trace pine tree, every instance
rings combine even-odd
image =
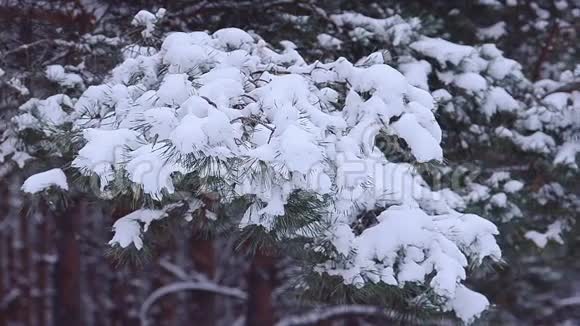
[[[273,250],[292,255],[302,263],[300,287],[315,297],[329,302],[385,304],[398,310],[423,309],[435,312],[454,311],[463,321],[470,322],[488,306],[486,298],[462,285],[468,264],[479,265],[485,257],[500,259],[500,252],[495,242],[496,227],[478,215],[458,213],[439,192],[431,191],[416,168],[442,161],[441,131],[434,117],[433,99],[429,92],[413,85],[414,81],[386,64],[384,52],[375,52],[353,64],[342,57],[334,61],[306,63],[291,42],[283,42],[283,49],[277,52],[258,36],[231,27],[211,33],[170,33],[156,50],[155,44],[132,46],[124,62],[117,66],[103,84],[88,87],[78,99],[61,94],[24,105],[14,121],[24,143],[32,134],[40,138],[30,143],[37,150],[61,159],[67,176],[59,169],[31,176],[22,188],[30,193],[56,187],[66,190],[80,172],[73,191],[102,200],[131,200],[136,210],[116,221],[111,246],[138,254],[153,244],[150,234],[166,220],[189,219],[202,208],[202,197],[212,195],[222,207],[244,207],[227,218],[208,213],[197,216],[209,224],[228,223],[239,229],[242,246],[256,251]],[[155,35],[155,24],[163,12],[156,15],[141,11],[133,21],[144,27],[142,34],[146,39]],[[404,143],[397,153],[381,153],[375,140],[380,136]]]
[[[0,62],[0,89],[6,117],[15,113],[15,98],[35,97],[20,107],[0,141],[0,160],[11,159],[3,168],[25,167],[24,174],[61,167],[27,182],[30,191],[42,193],[40,203],[54,202],[50,219],[66,213],[68,203],[85,200],[104,206],[117,231],[108,253],[122,266],[162,255],[184,256],[184,249],[164,245],[165,239],[173,237],[197,243],[220,252],[232,233],[238,250],[230,260],[248,259],[247,279],[264,285],[266,292],[244,282],[225,282],[231,287],[247,288],[250,302],[267,300],[269,321],[281,315],[280,324],[338,318],[350,321],[399,318],[404,323],[449,309],[450,299],[435,292],[433,273],[419,281],[406,279],[401,266],[412,264],[414,253],[401,249],[392,261],[364,261],[367,246],[383,226],[391,235],[396,206],[418,207],[428,216],[455,215],[455,211],[476,214],[492,221],[501,230],[498,240],[507,264],[481,264],[468,245],[457,245],[468,259],[469,285],[498,304],[488,319],[500,323],[531,322],[554,323],[567,317],[559,312],[569,306],[552,299],[563,283],[549,277],[574,272],[575,218],[580,207],[576,185],[578,157],[578,72],[574,65],[577,6],[573,1],[475,1],[459,3],[447,1],[332,1],[218,1],[203,5],[175,2],[167,17],[165,11],[137,13],[129,30],[110,38],[100,34],[78,35],[70,28],[58,39],[46,29],[40,31],[46,38],[34,43],[30,27],[23,28],[25,46],[8,41]],[[123,281],[123,271],[112,276],[124,290],[115,297],[114,323],[137,322],[123,313],[135,302],[135,288]],[[357,84],[347,71],[364,71],[366,81],[387,84],[370,77],[385,64],[401,72],[405,82],[392,82],[402,76],[383,70],[389,85],[407,84],[405,91]],[[138,11],[132,4],[114,4],[97,20],[99,26],[126,26],[128,12]],[[297,127],[308,139],[288,154],[284,135],[287,127],[279,115],[292,122],[292,107],[298,110]],[[185,259],[194,261],[197,282],[219,285],[208,268],[201,268],[211,250],[200,249]],[[68,14],[54,2],[29,9],[30,16],[54,21]],[[83,32],[91,29],[99,12],[86,13],[80,4],[73,4],[79,18],[65,18],[65,25],[78,24]],[[16,249],[6,251],[6,266],[13,269],[29,260]],[[178,142],[174,136],[186,117],[198,128],[180,128],[193,143]],[[152,298],[159,290],[180,288],[162,285],[168,276],[153,275]],[[139,316],[142,320],[161,321],[166,308]],[[105,161],[90,155],[104,143],[111,150]],[[38,54],[38,62],[51,62],[39,70],[24,59],[31,53]],[[219,137],[227,119],[234,133],[229,143]],[[171,29],[219,31],[215,33],[167,34]],[[9,227],[30,240],[34,228]],[[327,303],[302,316],[304,303]],[[326,174],[332,187],[320,189],[319,176]],[[300,300],[279,291],[287,288],[298,289]],[[192,306],[198,306],[206,295],[195,291]],[[376,278],[391,271],[398,286],[389,285],[393,280]],[[371,303],[394,309],[378,311],[373,307],[353,305]],[[217,208],[209,208],[206,198],[217,198]],[[221,311],[225,299],[211,295]],[[17,287],[25,291],[33,280],[24,280]],[[256,316],[249,303],[246,321]],[[22,315],[22,303],[16,299],[16,313]],[[414,118],[419,127],[402,127]],[[247,33],[222,27],[243,26]],[[19,272],[32,275],[30,264]],[[18,245],[7,230],[6,241]],[[166,298],[159,304],[164,307],[174,304]],[[344,153],[350,144],[361,148]],[[255,277],[263,269],[267,280]],[[240,315],[223,317],[232,323]],[[274,102],[265,95],[276,91]],[[236,300],[247,294],[234,291]],[[439,146],[446,159],[440,163]],[[183,73],[183,80],[168,80]],[[201,130],[192,139],[190,130]],[[177,280],[189,281],[177,272]],[[387,106],[389,113],[374,108]],[[396,176],[381,180],[383,174]]]

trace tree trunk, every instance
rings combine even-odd
[[[8,260],[8,256],[7,252],[12,249],[5,244],[5,230],[0,230],[0,300],[6,296],[8,292],[5,286],[5,281],[7,278],[9,271]],[[1,181],[0,186],[0,223],[5,221],[9,214],[10,206],[10,192],[7,183]],[[8,321],[7,316],[8,312],[5,309],[5,307],[0,307],[0,326],[6,326]]]
[[[5,268],[5,259],[4,250],[5,248],[3,244],[4,240],[4,234],[0,229],[0,298],[4,298],[7,293],[4,286]],[[6,313],[4,307],[0,307],[0,326],[7,326]]]
[[[214,279],[216,271],[215,252],[213,240],[202,230],[207,227],[206,221],[207,217],[206,211],[216,214],[218,210],[218,199],[209,196],[203,199],[205,209],[201,209],[198,217],[199,225],[194,230],[191,240],[190,247],[191,257],[196,271],[206,276],[210,280]],[[192,294],[196,307],[193,318],[199,322],[199,325],[206,325],[211,326],[216,324],[215,295],[209,292],[201,291],[197,291]]]
[[[47,323],[47,314],[48,308],[46,303],[48,270],[49,267],[46,258],[49,253],[48,245],[52,243],[50,233],[48,209],[44,203],[41,203],[40,213],[42,214],[42,218],[37,227],[37,234],[39,238],[36,245],[37,251],[36,269],[37,271],[37,283],[36,316],[38,326],[45,326]]]
[[[55,271],[56,295],[54,324],[60,326],[73,326],[82,325],[80,285],[80,250],[78,236],[80,221],[85,212],[85,202],[72,202],[65,212],[55,217],[58,235],[56,243],[58,259]]]
[[[19,314],[19,319],[23,326],[28,326],[32,325],[31,314],[31,287],[32,285],[30,263],[30,246],[31,246],[29,234],[29,225],[31,221],[28,217],[28,211],[22,206],[19,216],[19,248],[20,258],[19,281],[19,286],[21,295],[19,299],[19,306],[18,310]]]
[[[269,326],[274,325],[275,320],[272,299],[272,294],[275,282],[275,258],[271,255],[261,250],[257,250],[250,267],[247,279],[248,294],[246,324],[249,326]]]
[[[197,271],[205,275],[210,280],[214,278],[215,274],[214,247],[211,239],[199,239],[194,236],[191,241],[191,252],[196,271]],[[209,292],[201,291],[197,291],[192,294],[196,306],[195,317],[199,322],[199,325],[206,325],[211,326],[216,324],[215,315],[215,296]]]
[[[6,294],[10,293],[17,284],[16,260],[15,253],[16,249],[12,232],[14,227],[10,227],[6,235],[7,261],[7,274],[8,286],[6,289]],[[8,324],[10,324],[10,322],[15,320],[15,310],[12,303],[4,307],[5,311],[5,316],[7,320]]]

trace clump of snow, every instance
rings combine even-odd
[[[17,130],[23,130],[28,128],[33,129],[39,129],[46,134],[51,133],[50,128],[40,128],[42,124],[47,125],[52,127],[63,124],[70,121],[71,118],[64,109],[64,107],[72,107],[72,100],[66,95],[62,94],[58,94],[49,97],[43,100],[32,98],[19,107],[19,110],[25,112],[23,114],[15,116],[13,120],[16,126]]]
[[[125,248],[132,244],[139,250],[143,248],[142,234],[147,231],[151,223],[156,220],[162,219],[166,214],[163,210],[139,209],[119,219],[114,223],[113,227],[114,237],[109,241],[109,245],[118,245],[123,248]]]
[[[485,90],[487,87],[487,83],[485,79],[480,75],[476,73],[471,72],[467,72],[455,76],[453,82],[457,86],[461,88],[466,90],[475,92]]]
[[[506,23],[502,21],[500,21],[490,26],[483,28],[479,28],[477,32],[477,35],[479,39],[484,40],[497,40],[499,39],[506,34]]]
[[[400,16],[395,15],[382,19],[371,18],[358,13],[347,13],[332,15],[329,17],[337,26],[348,26],[354,28],[349,34],[354,38],[367,40],[373,37],[391,43],[396,46],[400,45],[407,44],[411,41],[414,35],[414,31],[420,26],[420,21],[416,19],[403,20]]]
[[[530,240],[534,242],[539,248],[545,248],[545,247],[550,239],[558,243],[562,244],[563,242],[561,235],[563,231],[564,227],[561,221],[556,221],[548,226],[547,232],[542,233],[535,231],[530,231],[526,232],[525,237]]]
[[[498,112],[509,112],[516,111],[519,107],[518,103],[505,89],[498,87],[492,87],[489,91],[482,106],[483,112],[488,117],[494,116],[493,115]]]
[[[56,168],[47,171],[36,174],[31,176],[25,180],[21,188],[22,191],[33,194],[46,190],[52,187],[54,187],[65,191],[69,189],[66,176],[61,169]]]
[[[429,90],[428,81],[428,76],[432,71],[432,67],[427,61],[421,60],[420,61],[405,63],[399,65],[399,68],[412,85],[428,91]]]
[[[450,63],[457,66],[465,58],[475,52],[474,48],[469,46],[461,45],[450,42],[440,38],[436,38],[422,37],[421,39],[415,42],[410,45],[412,49],[426,56],[434,58],[442,65]]]
[[[317,40],[321,47],[326,49],[333,50],[340,50],[343,42],[340,40],[328,34],[324,33],[317,35]]]
[[[514,180],[510,180],[504,184],[503,189],[508,193],[514,193],[520,191],[522,188],[523,190],[524,184],[520,181]]]
[[[489,305],[489,301],[481,294],[471,290],[464,286],[460,286],[457,290],[454,298],[450,304],[450,308],[453,309],[457,316],[464,322],[468,324],[472,322],[477,318],[487,309]]]
[[[60,65],[50,65],[46,67],[46,75],[48,79],[57,83],[61,86],[67,88],[77,88],[84,89],[84,83],[82,78],[80,75],[73,73],[66,73],[64,68]]]
[[[393,124],[394,130],[405,139],[411,148],[413,154],[418,162],[426,162],[432,160],[436,160],[441,161],[443,157],[442,149],[438,145],[438,140],[431,135],[428,131],[420,127],[419,123],[413,115],[404,114],[400,119]]]
[[[88,128],[83,131],[83,136],[87,143],[78,153],[77,157],[72,162],[72,167],[78,168],[80,172],[86,175],[90,175],[94,174],[99,177],[101,190],[105,188],[113,178],[114,172],[114,166],[124,161],[130,147],[137,145],[137,141],[138,133],[132,130],[124,129],[111,130]]]
[[[141,33],[144,38],[148,38],[152,37],[152,33],[155,29],[155,25],[165,16],[166,12],[165,8],[161,8],[154,14],[146,10],[140,10],[134,17],[131,23],[134,26],[140,26],[144,28]]]
[[[522,135],[516,131],[508,129],[504,127],[499,127],[494,131],[498,136],[503,138],[507,138],[511,140],[519,147],[523,150],[526,151],[542,153],[549,153],[553,150],[556,145],[556,143],[553,138],[546,134],[540,131],[538,131],[530,135]]]
[[[576,169],[578,168],[577,159],[578,153],[580,153],[580,141],[570,141],[561,145],[556,154],[554,160],[554,164],[560,164],[564,165],[569,166]]]

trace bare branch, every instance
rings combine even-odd
[[[76,45],[75,43],[57,39],[43,39],[37,41],[19,46],[11,50],[4,52],[1,57],[3,58],[9,55],[11,55],[19,52],[28,50],[29,49],[43,44],[47,44],[52,43],[56,45],[67,47],[75,47]]]
[[[222,286],[211,282],[205,282],[185,281],[183,282],[177,282],[159,288],[152,292],[145,300],[141,306],[139,313],[140,322],[142,326],[148,325],[147,314],[152,305],[158,300],[163,297],[170,294],[183,291],[201,291],[210,292],[221,295],[230,297],[241,300],[247,300],[247,294],[240,289]]]
[[[318,308],[304,314],[296,316],[292,316],[284,318],[277,323],[276,326],[312,325],[317,323],[318,321],[322,321],[342,316],[349,315],[375,316],[391,320],[400,319],[403,317],[400,312],[393,310],[374,306],[362,305],[341,305],[337,306],[331,306],[322,308]]]

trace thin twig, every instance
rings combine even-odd
[[[248,117],[239,117],[230,121],[230,123],[233,123],[237,121],[244,121],[244,120],[256,123],[256,124],[260,124],[271,131],[268,141],[269,144],[271,140],[275,131],[275,127],[272,127],[266,124],[266,123],[254,118]]]
[[[7,51],[2,54],[2,58],[19,52],[24,51],[36,46],[46,43],[53,43],[56,45],[71,47],[75,47],[75,43],[62,40],[58,39],[43,39],[37,41],[19,46],[11,50]]]

